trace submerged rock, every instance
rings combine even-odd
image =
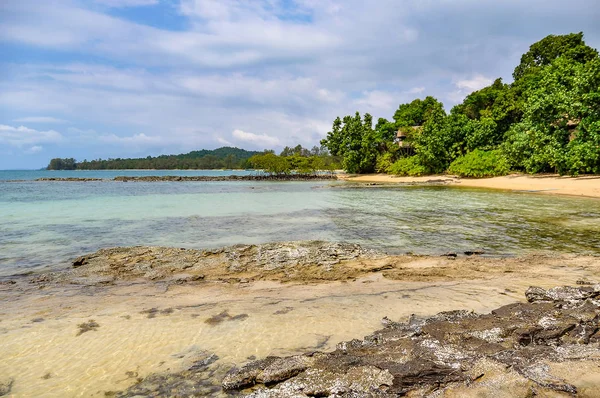
[[[218,395],[221,389],[215,381],[220,369],[215,363],[219,358],[216,355],[204,352],[199,355],[200,357],[184,370],[179,372],[166,373],[158,373],[152,374],[140,380],[135,384],[124,391],[116,392],[106,392],[104,396],[110,396],[122,398],[132,397],[202,397]]]
[[[264,386],[245,393],[248,397],[259,398],[282,397],[369,397],[426,396],[452,390],[466,392],[470,390],[490,393],[497,388],[525,395],[534,395],[538,392],[576,394],[578,390],[572,382],[552,374],[552,366],[569,360],[574,368],[585,361],[600,361],[600,303],[596,300],[600,295],[600,285],[579,287],[559,287],[547,290],[533,287],[526,292],[529,302],[510,304],[483,315],[465,311],[444,312],[426,319],[411,318],[406,324],[386,320],[384,328],[364,338],[338,344],[337,349],[330,353],[314,353],[284,358],[270,357],[230,370],[223,380],[222,388],[241,391],[255,385]]]
[[[14,379],[12,378],[8,378],[4,379],[0,379],[0,396],[8,395],[11,391],[14,383]]]

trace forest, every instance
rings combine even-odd
[[[193,151],[185,154],[173,155],[163,155],[155,157],[115,159],[95,160],[78,162],[72,158],[56,158],[52,159],[47,167],[48,170],[110,170],[133,169],[231,169],[250,168],[251,166],[248,162],[249,158],[263,152],[251,151],[230,147],[222,147],[214,150],[205,150]]]
[[[447,173],[468,177],[482,177],[504,175],[510,172],[543,173],[557,173],[565,175],[600,174],[600,58],[597,50],[585,44],[582,32],[565,35],[551,35],[530,46],[513,72],[513,82],[508,84],[498,78],[489,86],[472,93],[447,113],[442,103],[431,96],[400,105],[390,121],[381,117],[375,125],[371,114],[359,114],[335,118],[331,130],[321,142],[332,154],[341,158],[342,168],[351,173],[367,173],[378,172],[412,176]],[[402,146],[398,141],[398,135],[402,140]]]
[[[311,150],[298,145],[294,147],[286,146],[278,156],[273,150],[251,151],[230,147],[224,147],[213,150],[201,150],[178,155],[166,155],[135,159],[119,159],[97,160],[77,162],[74,158],[53,158],[47,167],[48,170],[111,170],[134,169],[258,169],[270,174],[282,175],[291,173],[312,174],[321,171],[332,171],[340,168],[339,158],[330,155],[327,149],[315,146]]]

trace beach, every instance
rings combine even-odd
[[[339,176],[347,181],[365,183],[386,183],[423,185],[430,184],[441,184],[465,187],[470,187],[540,193],[545,194],[565,195],[600,198],[600,176],[587,176],[573,177],[554,175],[513,175],[489,178],[474,179],[460,178],[446,175],[415,177],[402,177],[385,174],[371,174],[369,175],[345,175]]]
[[[507,304],[526,301],[524,294],[530,285],[548,288],[560,285],[590,285],[600,280],[600,258],[572,255],[532,255],[514,258],[488,258],[473,254],[456,253],[445,256],[391,256],[351,245],[342,245],[323,242],[291,242],[258,246],[237,246],[205,251],[152,247],[107,249],[76,259],[69,270],[4,280],[0,287],[3,360],[0,369],[5,384],[12,379],[11,394],[26,397],[44,391],[44,396],[135,396],[148,380],[159,380],[176,394],[182,374],[189,380],[189,369],[200,362],[208,364],[206,374],[196,381],[196,388],[211,396],[225,396],[220,384],[228,371],[263,357],[299,355],[309,352],[331,352],[341,342],[361,338],[385,325],[384,321],[404,322],[415,317],[430,317],[442,311],[462,310],[485,313]],[[553,366],[563,369],[563,378],[579,388],[581,396],[592,397],[600,379],[597,368],[586,361],[571,361],[570,372],[558,361]],[[504,377],[506,394],[534,385],[540,392],[551,391],[524,377],[496,370],[494,381]],[[482,382],[466,388],[464,384],[449,385],[448,396],[455,389],[465,396],[474,396],[491,387]],[[573,376],[574,369],[585,370],[590,375],[582,380]]]
[[[600,294],[600,203],[595,198],[482,188],[465,188],[437,177],[396,183],[344,181],[162,181],[113,181],[123,171],[105,171],[82,174],[91,181],[34,181],[48,172],[21,172],[17,182],[9,172],[0,198],[2,242],[0,278],[0,353],[0,395],[19,397],[247,396],[254,398],[307,396],[300,387],[309,385],[312,396],[333,396],[337,388],[358,396],[375,387],[384,396],[483,396],[502,390],[505,397],[537,395],[593,397],[600,384],[596,357],[600,357],[596,324]],[[539,293],[559,286],[570,286],[565,294]],[[70,178],[70,173],[56,173],[56,178]],[[450,330],[443,337],[434,330]]]

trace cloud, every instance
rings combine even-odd
[[[0,65],[0,114],[7,120],[46,130],[44,123],[69,122],[60,146],[66,151],[88,157],[85,147],[104,157],[146,151],[151,154],[230,145],[264,147],[276,145],[314,145],[330,130],[332,119],[359,111],[390,119],[398,105],[430,94],[444,101],[447,109],[473,90],[481,88],[499,76],[508,82],[513,69],[529,45],[549,34],[584,31],[588,45],[600,47],[600,11],[595,0],[574,0],[569,4],[556,0],[482,2],[475,0],[404,0],[400,8],[397,1],[323,0],[177,0],[98,0],[94,2],[75,0],[0,0],[0,44],[24,50],[7,52]],[[155,5],[116,11],[114,7]],[[29,143],[24,148],[41,144]]]
[[[279,146],[280,142],[278,138],[270,136],[266,134],[255,134],[237,129],[233,131],[232,136],[238,140],[244,142],[252,144],[256,147],[257,146],[264,146],[268,147]]]
[[[29,154],[35,154],[40,152],[44,149],[43,148],[42,146],[35,145],[25,150],[24,153]]]
[[[44,131],[40,131],[23,126],[16,127],[5,125],[0,125],[0,145],[10,146],[20,148],[26,146],[34,145],[44,143],[59,143],[65,138],[59,133],[53,130]]]
[[[123,7],[132,7],[147,6],[159,4],[159,0],[93,0],[95,3],[110,7],[116,8]]]
[[[459,90],[465,90],[469,92],[476,91],[490,85],[494,80],[494,79],[486,77],[479,74],[467,79],[458,80],[455,84]]]
[[[467,78],[462,78],[458,79],[453,83],[456,89],[451,92],[447,94],[447,98],[449,99],[451,103],[458,103],[462,102],[464,98],[472,92],[477,91],[493,83],[494,79],[486,77],[480,74],[476,74]]]
[[[13,121],[21,123],[34,123],[55,124],[64,123],[67,121],[57,118],[53,117],[41,116],[32,116],[30,117],[25,117],[21,118],[13,119]]]

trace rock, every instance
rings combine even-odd
[[[510,304],[483,315],[467,311],[447,311],[425,319],[413,317],[406,323],[394,322],[384,317],[384,328],[360,340],[339,343],[335,351],[328,353],[315,353],[284,358],[271,357],[249,363],[240,369],[232,369],[221,383],[224,389],[239,390],[256,385],[260,387],[246,396],[256,398],[287,397],[393,397],[411,394],[426,396],[434,390],[441,394],[448,388],[465,392],[489,372],[500,383],[510,380],[516,390],[521,391],[528,385],[542,395],[559,393],[577,394],[577,388],[572,384],[552,374],[549,365],[569,361],[570,366],[576,366],[576,360],[600,360],[600,307],[596,300],[600,290],[596,287],[580,286],[576,287],[559,287],[547,290],[533,287],[527,290],[528,302]]]
[[[256,379],[264,384],[266,384],[283,381],[295,376],[306,369],[314,361],[312,358],[305,356],[295,356],[291,357],[278,359],[264,369],[261,375]]]
[[[256,384],[259,377],[262,373],[264,369],[268,367],[281,358],[277,357],[271,356],[263,359],[251,362],[240,368],[233,368],[224,377],[222,384],[223,389],[228,390],[240,389],[252,386]]]
[[[219,359],[218,356],[204,352],[195,354],[199,358],[183,370],[178,372],[164,373],[156,373],[147,376],[140,381],[124,391],[118,392],[110,392],[111,395],[122,398],[147,397],[194,397],[217,396],[221,389],[214,379],[220,372],[220,368],[215,362]]]
[[[307,181],[330,180],[336,180],[339,178],[334,174],[292,174],[280,175],[258,174],[246,175],[240,176],[236,175],[224,176],[119,176],[114,178],[113,181],[126,182],[187,182],[191,181],[200,182],[227,181]]]
[[[72,266],[75,268],[88,264],[88,261],[90,257],[89,255],[87,255],[78,257],[74,260],[73,259]]]
[[[11,391],[14,383],[14,378],[2,378],[4,379],[0,379],[0,396],[8,395]]]
[[[259,245],[237,245],[214,250],[202,250],[162,247],[120,247],[101,249],[95,253],[82,256],[73,260],[71,269],[67,272],[45,273],[31,279],[32,283],[63,281],[79,284],[98,285],[120,280],[144,279],[152,281],[165,281],[175,284],[181,284],[204,280],[228,281],[231,283],[248,284],[256,280],[309,281],[348,280],[362,274],[393,269],[393,265],[386,263],[378,263],[372,267],[356,267],[352,265],[346,267],[345,263],[368,259],[382,258],[383,254],[364,248],[356,244],[322,242],[324,241],[301,241],[295,242],[268,243]]]
[[[479,249],[476,249],[472,250],[464,251],[464,254],[468,256],[475,255],[483,255],[485,252],[483,250]]]
[[[591,286],[569,287],[570,286],[557,287],[547,290],[537,287],[531,287],[525,292],[526,297],[529,302],[549,302],[558,301],[575,302],[587,299],[600,297],[600,285]]]

